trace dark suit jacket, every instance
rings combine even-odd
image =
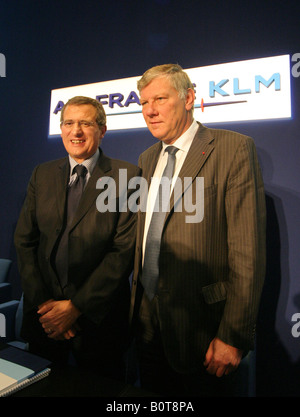
[[[24,294],[24,317],[23,336],[30,333],[30,324],[26,324],[26,314],[36,309],[39,304],[49,299],[71,299],[75,306],[92,322],[98,325],[111,313],[116,319],[123,320],[124,309],[129,303],[127,296],[129,290],[128,279],[132,270],[136,228],[136,216],[129,211],[119,212],[118,207],[119,199],[124,192],[127,197],[127,188],[119,190],[119,169],[127,169],[128,182],[131,177],[139,175],[140,169],[126,162],[107,158],[100,149],[100,156],[83,194],[70,231],[69,248],[69,281],[67,287],[62,291],[54,266],[54,249],[63,226],[64,211],[66,199],[66,190],[69,179],[69,164],[68,157],[42,164],[36,167],[29,182],[27,194],[18,222],[15,233],[15,243]],[[96,209],[96,201],[102,190],[96,188],[97,179],[111,177],[116,182],[116,211],[101,213]]]
[[[186,215],[192,215],[184,210],[184,202],[188,190],[182,191],[182,213],[174,209],[174,195],[171,196],[170,211],[166,217],[162,236],[160,256],[159,303],[159,318],[162,339],[166,355],[173,368],[180,372],[196,371],[202,364],[210,341],[216,336],[229,344],[246,350],[253,348],[256,320],[265,271],[265,200],[264,189],[254,144],[251,138],[230,131],[209,129],[200,124],[179,176],[183,182],[184,177],[192,177],[192,195],[196,196],[196,177],[204,177],[204,219],[197,223],[186,223]],[[145,213],[141,213],[138,221],[135,266],[130,317],[137,318],[142,294],[142,289],[138,279],[141,272],[141,252]],[[144,152],[140,157],[139,164],[142,169],[142,174],[150,184],[161,148],[161,143],[157,143]]]

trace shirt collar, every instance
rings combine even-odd
[[[84,165],[87,169],[90,176],[91,175],[96,164],[99,156],[99,149],[97,149],[97,150],[94,155],[93,155],[89,158],[83,161],[84,162],[80,165]],[[78,164],[69,154],[70,172],[70,176],[72,176],[73,168]]]
[[[189,149],[195,135],[198,128],[198,125],[195,119],[190,126],[172,145],[177,147],[178,149],[183,151],[184,152],[188,152]],[[163,142],[162,147],[163,145],[163,152],[165,152],[166,147],[170,145]]]

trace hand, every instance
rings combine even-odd
[[[225,343],[218,338],[214,338],[210,344],[205,357],[204,365],[206,368],[208,373],[220,377],[224,375],[227,375],[233,371],[237,368],[241,360],[243,351]]]
[[[75,323],[77,319],[80,315],[80,311],[76,308],[70,300],[63,300],[57,301],[53,300],[49,300],[39,306],[38,312],[41,316],[39,320],[48,336],[50,338],[58,340],[70,339],[70,338],[75,336],[77,328]]]

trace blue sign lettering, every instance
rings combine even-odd
[[[140,105],[140,101],[138,96],[137,95],[134,91],[131,91],[124,105],[126,107],[128,107],[130,103],[135,103],[139,105]]]
[[[107,103],[109,102],[105,101],[102,100],[108,98],[108,95],[97,95],[96,97],[96,101],[97,100],[103,105],[109,104]]]
[[[100,102],[103,106],[107,104],[110,108],[114,108],[114,105],[118,105],[120,107],[128,107],[129,105],[134,103],[140,105],[140,101],[138,96],[135,91],[131,91],[128,96],[124,104],[124,106],[122,103],[124,99],[124,95],[120,93],[114,93],[110,94],[98,95],[96,96],[96,100]],[[61,111],[64,105],[64,101],[58,101],[58,102],[53,112],[55,114],[56,114]]]
[[[260,84],[262,84],[266,86],[268,88],[274,81],[275,83],[275,91],[281,90],[280,89],[280,75],[279,73],[275,73],[269,78],[270,79],[266,81],[262,76],[258,75],[255,76],[255,92],[258,93],[260,92]]]
[[[124,95],[120,93],[113,93],[109,94],[97,95],[96,98],[103,106],[108,105],[112,110],[115,105],[122,108],[127,107],[131,104],[135,104],[140,105],[140,101],[138,96],[135,91],[131,91],[124,103]],[[254,83],[255,85],[255,92],[260,94],[260,88],[261,84],[268,88],[274,83],[275,91],[279,91],[281,87],[280,84],[280,73],[275,73],[267,80],[260,75],[255,75]],[[214,81],[209,81],[209,96],[213,98],[217,93],[223,97],[229,96],[230,94],[222,88],[229,82],[229,79],[223,79],[217,83]],[[251,94],[251,88],[245,88],[241,89],[239,84],[240,82],[239,78],[233,78],[233,85],[232,89],[233,95]],[[58,101],[53,113],[56,114],[61,111],[64,105],[63,101]],[[2,55],[0,54],[0,60]]]
[[[226,79],[223,79],[225,80],[222,80],[216,85],[214,81],[210,81],[209,84],[209,96],[211,97],[215,97],[215,92],[216,92],[223,96],[227,96],[230,95],[220,88],[224,85],[230,80]]]
[[[65,104],[61,101],[59,101],[56,106],[53,112],[55,114],[56,114],[60,111],[61,111],[64,105]]]
[[[255,92],[258,93],[260,92],[260,85],[262,84],[268,88],[274,83],[275,91],[279,91],[281,87],[280,84],[280,73],[275,73],[267,80],[260,75],[255,75]],[[215,93],[217,93],[224,97],[229,95],[229,93],[222,89],[223,86],[228,83],[229,79],[224,79],[216,84],[213,80],[209,82],[209,97],[215,97]],[[247,94],[251,93],[251,88],[244,89],[240,89],[239,84],[239,78],[233,78],[233,95]]]
[[[233,81],[233,94],[237,95],[240,94],[246,94],[251,93],[251,89],[239,89],[239,80],[238,78],[234,78]]]
[[[121,102],[122,100],[123,102],[124,96],[120,93],[109,94],[109,107],[112,108],[114,107],[114,104],[116,104],[120,107],[124,107],[123,106]]]
[[[96,98],[102,105],[106,105],[108,104],[110,108],[114,108],[115,103],[116,104],[120,107],[127,107],[131,104],[134,103],[140,105],[140,103],[139,99],[137,95],[134,91],[131,91],[128,96],[124,104],[124,106],[122,103],[124,99],[124,95],[120,93],[115,93],[107,95],[108,94],[102,95],[97,95]]]

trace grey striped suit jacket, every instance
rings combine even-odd
[[[196,196],[196,177],[204,177],[204,218],[197,223],[186,223],[186,216],[192,214],[185,211],[185,201],[188,191],[183,191],[181,205],[183,211],[176,210],[174,196],[171,196],[170,211],[166,216],[162,238],[160,256],[160,272],[158,294],[160,330],[166,355],[172,367],[179,372],[194,372],[202,365],[209,343],[214,337],[218,337],[225,342],[246,351],[253,348],[256,322],[265,271],[265,201],[264,188],[254,143],[251,138],[234,132],[207,128],[200,124],[179,176],[183,184],[185,176],[192,178],[192,196]],[[131,310],[130,314],[134,329],[138,329],[138,316],[143,293],[139,278],[141,271],[141,253],[145,213],[139,212],[134,272],[132,284]],[[141,155],[139,161],[143,176],[150,184],[161,148],[159,141]]]

